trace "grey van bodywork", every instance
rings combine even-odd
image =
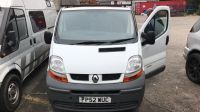
[[[44,31],[48,31],[52,32],[53,30],[55,21],[57,14],[55,7],[53,2],[41,0],[0,0],[0,5],[2,12],[1,20],[0,27],[0,100],[0,112],[6,112],[15,111],[19,104],[21,99],[22,93],[22,84],[24,80],[28,77],[30,73],[46,59],[47,59],[49,52],[49,45],[45,44],[43,37],[44,37]],[[33,21],[31,16],[31,12],[40,13],[40,17],[36,15],[36,19]],[[43,27],[36,32],[33,30],[38,28]],[[33,25],[37,25],[36,27]]]

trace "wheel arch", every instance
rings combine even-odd
[[[20,67],[16,64],[11,64],[13,65],[8,66],[1,70],[3,71],[0,73],[0,82],[3,82],[5,78],[5,77],[9,76],[9,74],[13,73],[17,75],[20,79],[22,81],[23,80],[22,71]]]
[[[188,55],[188,56],[192,54],[196,53],[200,54],[200,50],[194,49],[195,50],[191,50]]]

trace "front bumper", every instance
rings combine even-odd
[[[51,79],[51,77],[47,76],[48,94],[49,99],[52,105],[55,110],[73,111],[80,112],[109,112],[127,110],[133,109],[137,109],[140,105],[142,101],[144,94],[144,83],[145,79],[144,74],[143,76],[136,80],[125,84],[124,83],[108,84],[97,85],[87,84],[71,84],[73,83],[65,84],[61,83],[54,81],[56,80]],[[96,97],[110,97],[112,98],[112,102],[108,104],[83,104],[79,103],[79,96]],[[56,84],[56,88],[54,84]]]
[[[106,91],[105,93],[103,92],[83,92],[73,91],[65,92],[57,91],[49,89],[48,94],[49,99],[52,105],[55,110],[73,111],[80,112],[107,112],[120,111],[133,109],[137,109],[140,105],[142,101],[144,93],[144,88],[140,88],[140,89],[127,90],[117,91],[109,91],[111,92]],[[111,97],[112,99],[112,103],[108,104],[83,104],[78,102],[79,100],[79,96],[102,97]]]
[[[184,51],[183,57],[186,59],[187,59],[187,56],[190,50],[187,46],[186,48],[185,46]]]

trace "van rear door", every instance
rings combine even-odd
[[[139,32],[139,34],[142,40],[142,53],[143,57],[144,69],[146,76],[146,77],[150,77],[163,71],[164,71],[166,62],[166,48],[168,44],[169,40],[169,34],[170,12],[170,8],[166,6],[157,6],[147,19],[143,25]],[[150,42],[150,43],[145,40],[152,40],[153,37],[155,41]]]

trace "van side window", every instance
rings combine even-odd
[[[200,29],[200,18],[194,25],[191,30],[190,32],[198,32]]]
[[[167,29],[168,25],[168,12],[163,10],[164,11],[160,10],[162,11],[157,12],[153,18],[152,19],[147,26],[144,31],[146,33],[150,31],[154,31],[156,39],[165,33]]]
[[[8,17],[8,19],[5,32],[3,42],[4,40],[3,45],[3,49],[2,47],[4,54],[5,52],[5,56],[17,50],[19,46],[19,42],[18,31],[17,24],[15,16],[14,11],[13,9],[10,9]]]
[[[33,32],[35,33],[45,29],[46,27],[46,23],[44,15],[45,14],[41,11],[30,11],[29,14],[32,26]]]
[[[25,14],[23,10],[19,9],[14,9],[16,19],[18,28],[19,36],[20,40],[22,40],[28,37],[28,33],[26,21]]]

